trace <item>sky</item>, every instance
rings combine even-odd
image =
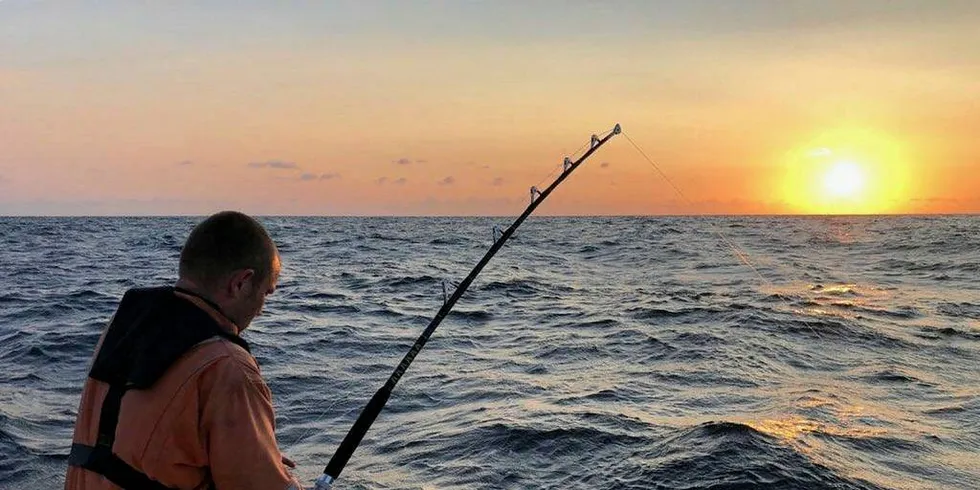
[[[980,2],[973,0],[914,0],[456,1],[171,1],[165,2],[0,0],[0,215],[202,215],[227,208],[263,215],[516,215],[525,208],[531,185],[547,186],[564,159],[619,122],[624,130],[585,162],[541,207],[541,215],[980,213],[980,39]]]

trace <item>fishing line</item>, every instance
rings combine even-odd
[[[775,284],[759,272],[755,264],[750,258],[747,252],[739,246],[719,229],[717,225],[706,219],[713,232],[729,247],[732,252],[740,261],[751,269],[756,276],[774,290],[776,296],[783,300],[785,304],[793,311],[793,306],[789,299],[775,291]],[[664,179],[691,209],[695,209],[694,204],[669,177],[639,146],[624,130],[623,135],[626,139],[640,154]],[[804,318],[799,319],[819,338],[823,341],[823,336]],[[700,211],[699,216],[704,217],[704,213]]]
[[[624,132],[623,135],[627,140],[665,180],[682,199],[693,209],[695,208],[693,203],[653,160]],[[716,226],[712,224],[713,230],[720,239],[729,246],[732,252],[746,265],[751,268],[756,275],[762,280],[768,282],[766,278],[762,276],[754,264],[743,250],[726,236],[718,230]],[[699,213],[702,217],[704,213]]]
[[[295,446],[311,435],[318,431],[317,425],[327,416],[333,408],[339,404],[341,400],[337,399],[332,403],[328,404],[314,420],[310,423],[310,427],[290,444],[288,446]],[[357,410],[356,406],[348,410],[339,416],[339,418],[346,418]],[[354,385],[354,382],[348,382],[347,385],[349,387]]]

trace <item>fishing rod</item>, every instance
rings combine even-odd
[[[621,126],[617,123],[614,128],[603,137],[592,135],[588,150],[574,162],[567,156],[563,163],[563,170],[552,184],[543,191],[539,191],[536,186],[530,189],[531,198],[530,203],[523,213],[504,231],[494,230],[494,243],[472,270],[459,284],[451,296],[446,298],[443,305],[404,357],[384,384],[373,396],[362,411],[325,468],[323,474],[316,481],[314,490],[328,490],[343,470],[365,435],[386,404],[395,386],[440,324],[477,276],[519,227],[550,194],[560,184],[566,179],[590,156],[615,135],[621,134]]]

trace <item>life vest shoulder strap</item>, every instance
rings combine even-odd
[[[69,465],[79,467],[100,474],[116,485],[126,490],[174,490],[147,476],[124,461],[116,455],[112,451],[122,398],[128,388],[117,385],[111,385],[101,408],[97,441],[95,447],[76,443],[72,444],[68,460]]]

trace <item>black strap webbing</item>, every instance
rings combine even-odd
[[[77,466],[95,472],[103,476],[116,485],[126,490],[174,490],[152,479],[132,467],[110,451],[100,447],[95,447],[78,444],[72,444],[68,465]]]
[[[105,447],[111,449],[113,445],[115,437],[115,431],[118,424],[118,420],[122,398],[128,388],[117,384],[111,384],[104,400],[101,408],[98,431],[97,447]]]
[[[68,465],[77,466],[95,472],[103,476],[116,485],[126,490],[172,490],[172,489],[149,477],[128,464],[116,455],[112,451],[122,398],[128,388],[118,385],[111,385],[103,403],[100,415],[98,436],[96,447],[79,444],[72,444],[68,460]]]

